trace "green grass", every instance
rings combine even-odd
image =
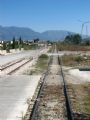
[[[28,69],[27,72],[26,70],[24,74],[31,75],[36,75],[41,74],[46,71],[48,66],[49,58],[46,54],[42,54],[41,57],[40,55],[35,66],[34,65],[32,70]]]
[[[43,54],[40,56],[39,56],[38,60],[35,66],[35,68],[32,72],[31,70],[32,74],[41,74],[47,70],[49,58],[47,55]]]
[[[23,45],[24,50],[33,50],[38,48],[39,47],[35,44],[30,45],[26,44]]]
[[[41,57],[40,55],[36,65],[37,70],[43,71],[47,69],[48,65],[48,56],[44,54],[41,55]]]

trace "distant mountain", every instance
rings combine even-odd
[[[46,31],[41,34],[42,38],[46,39],[46,40],[50,39],[48,40],[63,40],[68,34],[68,32],[67,31],[59,30],[49,30],[47,31]]]
[[[13,36],[14,37],[17,39],[21,36],[23,40],[31,40],[35,38],[37,38],[45,40],[63,40],[67,35],[71,33],[71,32],[66,31],[62,30],[52,30],[46,31],[42,33],[36,32],[33,30],[29,28],[19,27],[4,27],[0,26],[0,40],[12,40]]]
[[[12,40],[12,39],[15,35],[16,40],[17,39],[21,36],[22,38],[26,40],[29,39],[35,38],[39,37],[39,33],[32,30],[32,29],[20,27],[4,27],[0,26],[0,40]]]

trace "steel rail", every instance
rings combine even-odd
[[[63,90],[65,98],[66,108],[67,116],[68,120],[74,120],[73,113],[71,108],[71,104],[69,96],[67,90],[67,85],[65,80],[63,71],[62,66],[62,57],[61,60],[59,56],[58,55],[58,60],[61,70],[62,77],[63,81]]]
[[[50,66],[52,60],[52,56],[51,55],[49,62],[48,61],[48,66],[47,70],[44,75],[43,80],[40,86],[40,89],[39,89],[37,97],[34,103],[33,108],[30,115],[29,120],[34,120],[36,112],[38,108],[40,101],[40,97],[42,93],[42,91],[44,87],[45,83],[45,79],[48,74],[49,70],[49,66]]]
[[[20,62],[24,60],[26,58],[22,58],[16,61],[14,61],[10,64],[11,63],[6,63],[9,64],[5,66],[0,68],[1,72],[2,71],[15,64]]]
[[[16,68],[8,73],[8,75],[10,75],[15,72],[15,71],[19,69],[26,64],[32,60],[33,59],[31,59],[27,61]]]

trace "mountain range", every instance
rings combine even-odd
[[[72,33],[72,32],[61,30],[50,30],[40,33],[33,30],[29,28],[21,27],[14,27],[16,26],[6,27],[0,26],[0,40],[12,40],[12,39],[14,36],[17,40],[20,36],[23,40],[31,40],[37,38],[41,39],[42,40],[63,40],[67,35]]]

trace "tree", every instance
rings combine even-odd
[[[89,46],[90,44],[90,40],[86,40],[85,43],[86,46]]]
[[[64,41],[66,43],[71,44],[72,42],[72,35],[68,35],[68,37],[67,35]]]
[[[13,37],[13,38],[12,42],[13,41],[12,45],[12,49],[15,49],[15,37]]]
[[[66,36],[66,37],[64,41],[65,43],[72,44],[76,44],[74,45],[80,44],[82,40],[80,35],[78,34],[73,34],[75,35],[70,35]]]
[[[19,42],[19,44],[22,44],[22,40],[20,35]]]
[[[9,53],[10,53],[10,41],[6,43],[8,44],[6,45],[7,47],[6,48],[6,52]]]
[[[19,47],[20,51],[23,45],[23,42],[21,38],[21,37],[20,35],[19,42]]]
[[[73,44],[77,44],[76,45],[80,44],[82,40],[80,35],[79,34],[75,34],[73,37]]]
[[[53,42],[49,40],[47,40],[47,44],[53,44]]]
[[[3,46],[2,49],[5,50],[6,50],[6,42],[3,42]]]
[[[33,43],[38,43],[39,41],[39,39],[37,38],[33,40],[35,42]]]

